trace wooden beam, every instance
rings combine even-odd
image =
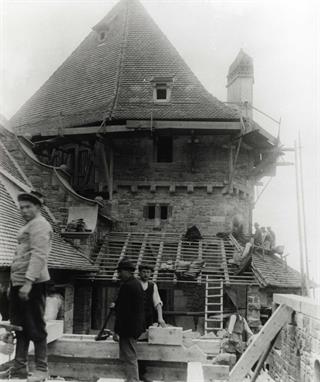
[[[275,343],[280,332],[280,330],[278,333],[271,342],[265,351],[260,358],[256,366],[250,382],[256,382],[259,375],[264,364],[264,363],[266,360]]]
[[[248,347],[232,370],[231,370],[229,382],[238,382],[244,380],[246,376],[251,370],[256,361],[259,359],[262,354],[268,347],[273,338],[277,335],[279,331],[286,323],[290,321],[293,310],[285,305],[280,305],[251,343]]]
[[[154,130],[169,129],[189,129],[202,130],[200,129],[209,130],[234,130],[236,131],[241,130],[241,126],[240,121],[229,121],[231,122],[214,121],[210,122],[206,121],[165,121],[153,120],[153,126]],[[150,120],[127,120],[127,129],[146,129],[150,130]]]
[[[223,268],[225,281],[227,286],[230,284],[229,274],[228,271],[228,267],[226,255],[224,243],[224,242],[221,238],[220,243],[221,247],[222,265]]]
[[[112,145],[109,145],[109,179],[108,186],[109,196],[109,200],[112,201],[113,197],[113,186],[114,168],[114,151]]]
[[[162,238],[162,239],[159,245],[159,248],[156,260],[156,262],[153,275],[153,282],[156,282],[158,274],[161,261],[164,245],[164,240],[163,242],[164,235],[163,233]]]
[[[242,135],[239,139],[238,144],[236,151],[231,168],[230,176],[229,181],[228,189],[229,193],[232,192],[233,184],[234,177],[235,173],[236,166],[239,154],[242,141]],[[231,160],[233,159],[231,158],[230,158]],[[232,157],[232,152],[231,155]]]
[[[73,284],[69,284],[65,287],[64,306],[64,333],[73,333],[73,329],[74,309],[74,286]]]
[[[139,271],[139,267],[143,261],[143,258],[146,246],[148,235],[149,234],[144,234],[144,239],[143,239],[139,253],[139,254],[136,265],[135,273],[135,277],[138,276]]]
[[[76,358],[95,359],[119,359],[119,344],[113,340],[99,341],[98,342],[94,340],[94,336],[68,335],[69,336],[60,338],[48,345],[48,356],[60,355],[64,357]],[[146,342],[137,342],[137,353],[139,359],[149,361],[174,362],[189,362],[193,361],[206,362],[206,355],[198,346],[194,345],[189,348],[187,348],[182,345],[160,345],[150,344]]]

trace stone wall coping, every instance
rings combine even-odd
[[[278,304],[285,304],[290,307],[295,311],[309,316],[320,320],[320,304],[316,303],[312,298],[291,294],[273,294],[273,301]]]

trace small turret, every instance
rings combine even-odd
[[[237,106],[241,110],[244,117],[248,117],[252,118],[252,112],[253,92],[254,76],[253,59],[248,55],[241,49],[236,58],[229,68],[227,79],[227,101]]]

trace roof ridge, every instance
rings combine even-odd
[[[122,37],[121,47],[119,57],[119,63],[117,72],[116,85],[116,89],[115,94],[109,115],[109,119],[111,120],[113,115],[113,113],[117,106],[119,98],[120,91],[121,79],[123,72],[123,66],[126,50],[128,38],[128,19],[129,7],[129,3],[127,0],[125,3],[126,9],[124,25]]]

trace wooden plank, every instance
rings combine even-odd
[[[153,277],[153,282],[156,282],[159,270],[160,265],[161,263],[161,259],[163,251],[164,245],[164,241],[162,240],[159,245],[159,248],[158,253],[154,270]],[[164,235],[164,233],[162,236],[163,239]]]
[[[225,280],[226,284],[229,285],[230,283],[229,275],[228,271],[228,267],[226,255],[224,243],[225,242],[221,239],[220,241],[221,249],[222,263]]]
[[[237,382],[242,381],[251,370],[256,361],[259,359],[262,354],[268,347],[273,338],[277,335],[279,331],[286,323],[290,321],[293,310],[289,307],[282,304],[277,309],[270,318],[248,347],[232,370],[230,374],[229,382]]]
[[[48,345],[48,355],[60,355],[60,356],[73,358],[77,355],[77,358],[96,359],[119,359],[119,344],[113,340],[99,341],[98,342],[94,341],[94,336],[88,336],[84,337],[80,335],[69,335],[65,337],[62,337]],[[206,358],[206,355],[198,346],[194,345],[189,348],[179,345],[160,345],[150,344],[146,342],[137,342],[137,353],[139,359],[150,361],[175,362],[185,362],[194,361],[205,362]]]
[[[181,256],[182,242],[183,241],[179,240],[176,254],[175,265],[175,269],[177,269],[178,261],[179,263]],[[174,279],[175,283],[177,281],[177,277],[175,273],[174,275]]]
[[[202,363],[200,362],[190,362],[188,363],[187,374],[187,382],[204,382],[203,372],[202,367]]]
[[[273,301],[278,304],[285,304],[290,307],[294,310],[315,318],[320,320],[320,305],[315,301],[312,298],[290,294],[286,295],[287,294],[274,294]]]
[[[182,345],[183,337],[183,328],[181,327],[164,327],[166,328],[158,327],[151,327],[149,328],[148,337],[148,341],[150,344],[169,345]]]
[[[160,129],[197,129],[220,130],[241,130],[241,124],[237,121],[233,122],[211,121],[213,122],[203,121],[160,121],[155,120],[153,126],[155,130]],[[130,129],[139,129],[144,128],[150,130],[150,120],[127,120],[127,127]]]
[[[95,360],[72,357],[49,356],[49,368],[52,372],[54,370],[55,375],[63,375],[69,382],[69,378],[84,381],[96,381],[103,376],[107,376],[110,378],[125,378],[124,374],[123,365],[120,360],[110,359],[103,359]],[[149,379],[155,382],[160,381],[180,382],[186,380],[187,370],[187,364],[180,362],[165,362],[150,361],[146,362],[147,370],[147,375]]]
[[[143,261],[143,258],[146,246],[148,235],[149,234],[144,234],[144,236],[140,249],[137,261],[136,263],[135,276],[138,276],[139,271],[139,267]]]

